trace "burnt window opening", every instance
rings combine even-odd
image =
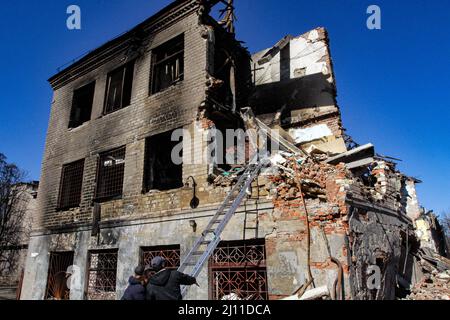
[[[213,154],[216,162],[215,167],[219,169],[219,171],[229,171],[235,167],[241,167],[243,163],[237,163],[236,155],[243,151],[241,147],[242,139],[245,139],[245,135],[244,136],[239,135],[234,137],[234,141],[227,141],[227,130],[240,130],[244,134],[245,127],[241,119],[231,114],[214,110],[210,110],[207,114],[207,118],[211,120],[214,124],[218,135],[219,133],[223,137],[222,141],[214,139],[215,147]],[[244,155],[240,154],[240,157],[247,158],[247,143],[245,143]],[[239,136],[240,139],[236,138]]]
[[[151,90],[152,94],[162,91],[176,83],[183,80],[184,76],[184,34],[183,34],[175,38],[156,48],[152,52],[152,86]]]
[[[235,72],[234,59],[229,52],[222,48],[218,48],[215,53],[215,69],[214,76],[224,82],[216,91],[215,95],[224,105],[234,110],[236,109],[234,96],[235,92]]]
[[[377,180],[377,179],[372,173],[373,168],[372,165],[367,166],[369,167],[356,168],[352,170],[355,175],[358,176],[363,185],[370,188],[374,188],[376,184]]]
[[[173,148],[178,145],[181,141],[171,141],[172,131],[163,133],[149,137],[146,140],[144,170],[144,182],[143,191],[147,192],[151,190],[157,190],[164,191],[183,187],[182,174],[182,164],[175,164],[171,156]]]
[[[63,166],[62,170],[60,187],[58,203],[58,209],[61,210],[73,208],[79,206],[81,201],[82,185],[83,176],[84,168],[84,159],[77,161]]]
[[[117,149],[100,154],[98,165],[97,185],[96,194],[96,201],[115,199],[122,197],[123,187],[123,182],[125,162],[125,154],[126,148],[124,146]]]
[[[212,74],[217,80],[221,80],[221,84],[211,92],[213,98],[231,111],[235,112],[239,111],[242,107],[248,106],[248,99],[253,87],[253,82],[251,68],[251,60],[249,54],[246,49],[241,46],[229,33],[216,29],[215,33],[214,64],[214,68]]]
[[[116,288],[117,266],[118,251],[114,249],[115,250],[109,250],[93,251],[89,252],[87,292],[88,298],[90,300],[115,300],[116,296]]]
[[[111,113],[118,110],[126,107],[130,105],[131,99],[132,86],[134,69],[134,61],[132,61],[109,73],[107,79],[106,100],[104,113],[106,114]]]
[[[141,248],[141,265],[146,266],[151,266],[151,260],[157,256],[160,256],[164,258],[166,262],[166,268],[170,269],[175,270],[180,266],[180,245],[168,245],[170,246],[149,247],[145,247]],[[150,276],[151,276],[155,273],[151,271]]]
[[[95,89],[95,81],[74,91],[71,111],[69,123],[69,128],[75,128],[90,120],[91,116],[93,102]]]

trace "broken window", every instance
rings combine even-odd
[[[171,131],[149,137],[146,140],[144,171],[144,192],[147,192],[151,190],[158,190],[162,191],[179,188],[183,187],[182,174],[182,164],[175,164],[172,160],[171,154],[174,147],[181,142],[177,141],[171,141],[172,131]]]
[[[235,98],[233,93],[235,93],[235,73],[234,60],[230,53],[224,48],[222,47],[215,50],[215,59],[214,76],[218,79],[222,81],[222,85],[221,85],[215,90],[214,94],[219,101],[231,110],[235,111],[236,107],[235,102]]]
[[[211,293],[211,298],[215,300],[220,300],[224,298],[237,298],[245,300],[268,300],[268,292],[266,262],[265,243],[264,239],[256,239],[241,241],[221,242],[210,259],[209,267],[210,269]]]
[[[141,249],[141,264],[145,266],[151,265],[151,261],[154,257],[159,256],[163,257],[166,262],[166,268],[176,270],[180,265],[180,245],[171,245],[173,246],[150,247],[145,247]]]
[[[152,93],[157,93],[171,86],[175,83],[183,80],[184,72],[184,33],[153,50],[152,57],[153,64],[152,71]]]
[[[111,113],[115,111],[125,107],[129,105],[131,101],[132,84],[133,80],[134,66],[134,61],[132,61],[115,70],[108,74],[106,95],[105,114]]]
[[[243,161],[246,157],[245,142],[245,130],[241,119],[231,114],[217,111],[214,110],[207,113],[207,118],[213,122],[216,131],[211,131],[213,144],[212,142],[211,146],[213,149],[212,155],[213,153],[216,168],[218,168],[220,172],[228,171],[236,167],[242,167]],[[219,138],[221,135],[222,139]]]
[[[93,251],[89,252],[89,260],[88,264],[89,268],[88,273],[88,285],[87,292],[89,300],[115,300],[116,296],[116,284],[117,262],[118,250],[102,250],[100,251]]]
[[[69,267],[73,265],[74,252],[51,252],[50,254],[49,265],[45,298],[47,300],[70,300],[70,289],[67,285],[67,279],[68,275]]]
[[[106,200],[118,198],[122,197],[123,185],[123,181],[125,162],[125,146],[124,146],[117,149],[100,154],[98,166],[97,186],[96,195],[96,200]]]
[[[95,88],[95,81],[78,89],[74,91],[71,111],[69,123],[69,128],[73,128],[77,127],[90,120],[94,96]]]
[[[67,209],[77,207],[80,205],[82,188],[82,184],[84,167],[84,159],[77,161],[63,166],[62,171],[60,187],[58,206],[59,209]]]

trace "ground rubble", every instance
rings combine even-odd
[[[410,294],[406,298],[406,300],[450,300],[450,260],[428,250],[421,249],[419,253],[420,258],[419,263],[420,266],[424,275],[421,281],[414,285]]]

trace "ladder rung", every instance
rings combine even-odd
[[[205,240],[200,243],[202,244],[210,244],[211,242],[212,241]]]
[[[220,223],[224,220],[217,220],[212,223]]]
[[[202,255],[203,253],[203,251],[196,251],[191,254],[193,255]]]
[[[255,230],[259,228],[256,227],[246,227],[245,229]]]

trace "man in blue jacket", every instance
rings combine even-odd
[[[144,268],[143,266],[139,266],[135,268],[135,274],[129,278],[129,284],[121,300],[145,300],[145,286],[144,288],[145,281],[144,272]]]

